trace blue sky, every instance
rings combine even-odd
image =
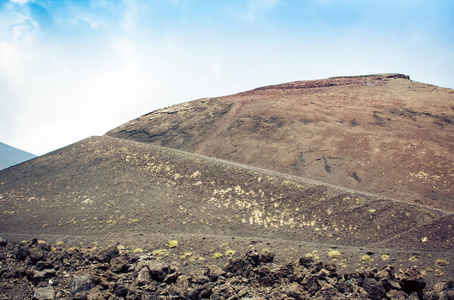
[[[414,80],[454,89],[454,1],[448,0],[226,0],[129,0],[121,1],[94,0],[90,1],[42,0],[0,0],[0,141],[39,155],[51,151],[92,135],[99,135],[133,118],[159,108],[199,98],[226,95],[262,86],[292,81],[316,79],[335,76],[395,72],[408,74]]]

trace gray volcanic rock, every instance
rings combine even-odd
[[[55,292],[53,287],[39,287],[41,288],[36,288],[34,294],[33,299],[36,300],[54,300],[55,298]]]
[[[73,248],[62,248],[46,251],[46,256],[54,262],[55,270],[37,271],[34,265],[25,263],[29,258],[20,260],[10,255],[23,246],[13,242],[0,248],[0,259],[2,263],[0,282],[0,294],[9,298],[58,299],[81,299],[93,297],[126,297],[133,299],[167,297],[175,297],[196,299],[210,297],[211,299],[223,297],[248,298],[260,297],[265,298],[281,297],[283,292],[295,299],[343,299],[347,298],[366,299],[382,299],[386,296],[391,299],[452,299],[454,282],[450,281],[437,283],[433,288],[424,289],[426,283],[418,270],[414,268],[404,269],[395,274],[392,267],[386,266],[380,270],[364,268],[354,273],[338,274],[332,264],[320,262],[309,264],[308,260],[304,265],[292,263],[277,266],[272,262],[260,262],[255,252],[250,252],[239,258],[233,260],[222,269],[215,265],[210,265],[203,269],[188,273],[175,272],[164,262],[157,260],[158,257],[151,256],[151,260],[139,261],[134,257],[129,260],[131,267],[118,272],[116,264],[93,264],[104,250],[92,253],[88,252],[82,255]],[[16,275],[15,288],[9,285],[11,276],[4,276],[19,268],[24,269],[26,274],[51,274],[52,280],[48,282],[39,280],[35,277]],[[404,289],[400,289],[396,286],[385,294],[384,280],[396,280]],[[67,264],[57,257],[70,257],[72,264]],[[35,242],[27,245],[32,250],[40,247]],[[74,269],[75,264],[80,266],[84,273]],[[121,255],[113,257],[111,262],[125,256]],[[48,278],[47,275],[39,275],[39,278]],[[163,279],[173,275],[173,280]],[[376,277],[382,279],[377,282]]]
[[[74,275],[72,279],[71,287],[71,291],[74,295],[75,294],[82,292],[88,291],[95,287],[95,284],[87,274],[81,274],[79,275]]]

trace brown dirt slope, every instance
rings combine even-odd
[[[381,74],[369,76],[340,77],[321,80],[296,82],[264,87],[226,97],[199,99],[152,112],[120,126],[108,132],[109,136],[166,146],[299,176],[406,201],[454,211],[454,123],[454,91],[409,80],[408,76],[400,74]]]
[[[362,252],[390,254],[397,263],[413,264],[414,260],[431,272],[437,258],[453,261],[452,214],[440,210],[377,198],[359,193],[346,193],[331,186],[317,185],[299,178],[251,167],[241,167],[229,162],[143,143],[107,137],[92,137],[62,149],[0,172],[0,235],[15,238],[45,237],[49,241],[66,240],[79,241],[83,244],[93,240],[103,244],[131,241],[135,246],[157,248],[149,243],[157,238],[166,241],[173,238],[186,242],[190,250],[210,256],[221,247],[217,240],[227,240],[239,250],[247,246],[239,241],[267,241],[267,247],[275,247],[283,255],[292,256],[288,249],[297,249],[303,245],[306,249],[319,247],[326,253],[332,246],[342,250],[345,266],[352,266],[347,260],[358,262],[358,255]],[[451,279],[452,265],[445,266],[444,273]]]

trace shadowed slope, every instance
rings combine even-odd
[[[109,136],[156,144],[238,162],[300,176],[354,189],[453,211],[454,161],[454,91],[408,80],[408,76],[397,74],[383,74],[379,75],[333,78],[322,80],[297,82],[265,87],[229,96],[191,101],[153,112],[136,119],[108,132]]]

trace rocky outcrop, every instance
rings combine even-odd
[[[56,248],[35,239],[25,244],[9,242],[0,244],[0,298],[61,299],[154,299],[161,296],[172,299],[249,299],[253,298],[300,299],[447,299],[454,299],[454,281],[440,282],[430,289],[426,289],[426,283],[417,269],[413,268],[395,271],[391,265],[380,269],[364,269],[348,274],[340,274],[334,264],[315,261],[311,258],[301,258],[298,263],[275,265],[272,253],[259,254],[253,250],[240,258],[232,259],[222,268],[216,265],[210,265],[189,274],[180,273],[177,269],[150,255],[131,257],[112,248],[94,253],[71,248]]]

